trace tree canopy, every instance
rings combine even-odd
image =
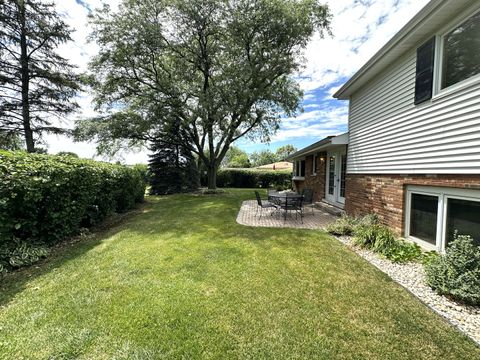
[[[41,137],[42,133],[61,133],[65,130],[58,126],[58,116],[68,114],[77,108],[77,103],[70,101],[79,89],[78,76],[74,74],[73,68],[66,59],[57,54],[56,49],[59,45],[71,40],[70,34],[71,30],[54,9],[54,4],[38,0],[0,0],[0,130],[4,133],[22,135],[25,140],[27,151],[31,152],[35,151],[35,143]]]
[[[244,151],[237,147],[232,145],[227,152],[222,162],[222,166],[228,168],[249,168],[251,165],[248,154]]]
[[[101,152],[113,152],[122,146],[134,146],[153,140],[158,128],[169,122],[180,120],[178,137],[190,151],[196,155],[207,169],[209,189],[216,187],[216,171],[232,143],[243,136],[267,141],[271,134],[278,128],[281,114],[292,115],[299,109],[302,92],[293,77],[301,68],[303,61],[302,53],[313,34],[317,32],[322,36],[324,31],[329,29],[330,14],[327,6],[313,0],[207,0],[203,1],[173,0],[156,1],[146,0],[123,0],[115,13],[107,5],[92,16],[93,32],[92,37],[100,47],[100,51],[91,64],[92,82],[97,109],[103,111],[101,116],[80,122],[76,131],[77,139],[84,140],[96,137]]]

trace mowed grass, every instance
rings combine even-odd
[[[235,218],[242,200],[254,197],[251,190],[229,190],[227,194],[208,196],[182,195],[150,198],[140,214],[128,217],[122,224],[91,238],[63,248],[43,264],[8,276],[0,285],[0,357],[6,359],[197,359],[468,359],[480,359],[480,350],[473,343],[386,276],[322,231],[286,229],[253,228],[237,225]]]

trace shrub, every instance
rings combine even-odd
[[[358,224],[358,220],[355,218],[346,215],[342,215],[340,218],[336,219],[336,221],[328,225],[326,229],[331,234],[339,236],[350,236],[354,234],[355,228]]]
[[[123,166],[75,158],[70,156],[58,156],[0,151],[0,247],[4,250],[13,251],[16,239],[27,244],[51,245],[57,243],[67,237],[78,233],[80,227],[88,227],[97,223],[113,212],[123,212],[133,207],[135,203],[143,200],[145,185],[140,171]],[[0,261],[9,263],[3,254]]]
[[[360,223],[360,224],[356,226],[354,232],[353,243],[363,248],[371,248],[373,245],[376,239],[379,225],[376,224],[372,225],[368,225]]]
[[[417,261],[423,259],[425,255],[419,245],[414,243],[408,242],[400,239],[396,240],[394,244],[384,252],[385,257],[390,260],[394,262],[406,262]]]
[[[442,254],[428,262],[425,267],[427,283],[439,294],[446,295],[463,302],[474,305],[480,305],[480,247],[475,245],[470,236],[459,235],[455,234],[454,240],[448,246],[445,254]]]
[[[24,241],[19,241],[18,239],[14,239],[9,243],[4,243],[0,249],[0,274],[11,268],[17,268],[30,265],[47,256],[48,254],[48,250],[45,245],[31,244]]]
[[[291,189],[291,172],[287,171],[273,171],[249,169],[220,169],[217,174],[217,186],[220,187],[245,188],[265,188],[272,187],[278,190]]]
[[[391,229],[383,225],[374,225],[372,226],[375,230],[375,238],[373,241],[371,248],[374,252],[377,252],[383,255],[385,255],[398,246],[398,242],[396,239],[395,235]]]
[[[339,219],[328,227],[326,230],[335,235],[353,235],[353,243],[363,248],[369,249],[384,256],[394,262],[401,262],[416,261],[421,259],[423,255],[421,248],[416,244],[397,239],[393,231],[389,228],[379,223],[378,217],[374,214],[370,214],[358,219],[346,216]]]

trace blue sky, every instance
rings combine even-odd
[[[332,28],[333,36],[321,39],[317,36],[313,39],[305,51],[305,67],[295,76],[305,94],[303,105],[304,111],[294,117],[282,119],[279,131],[273,135],[270,144],[249,141],[245,138],[237,141],[236,145],[250,153],[254,151],[268,148],[274,151],[279,147],[286,144],[292,144],[298,148],[302,148],[327,136],[343,133],[347,130],[348,114],[348,102],[332,99],[333,93],[344,83],[424,6],[429,0],[326,0],[333,15]],[[65,45],[59,50],[62,55],[68,58],[82,70],[86,70],[88,61],[98,50],[96,44],[87,42],[87,37],[90,31],[87,24],[87,16],[90,10],[99,6],[100,0],[56,0],[58,9],[75,31],[72,36],[75,41]],[[95,143],[74,143],[71,139],[53,135],[46,137],[50,154],[65,150],[77,152],[82,157],[100,159],[95,154]],[[81,110],[66,120],[66,126],[71,126],[76,119],[95,115],[89,94],[83,94],[78,100]],[[126,163],[148,162],[148,153],[143,150],[127,152],[119,156]],[[118,5],[119,0],[106,1],[114,8]]]

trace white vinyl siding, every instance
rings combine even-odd
[[[353,95],[350,100],[349,127],[350,138],[347,169],[349,173],[397,173],[405,174],[460,173],[480,173],[480,82],[475,82],[448,94],[440,94],[431,100],[416,106],[414,100],[416,49],[412,49],[406,56],[399,60],[367,86]]]

